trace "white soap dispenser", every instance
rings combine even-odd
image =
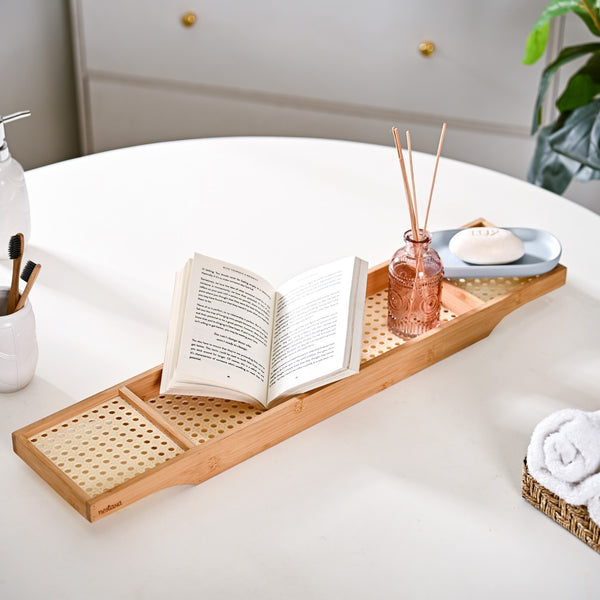
[[[5,136],[4,124],[21,118],[30,116],[30,111],[24,111],[5,116],[0,116],[0,259],[7,259],[10,239],[15,233],[23,233],[25,243],[28,241],[30,233],[30,215],[29,202],[23,168],[10,154]]]

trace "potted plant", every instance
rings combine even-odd
[[[573,178],[581,181],[600,180],[600,43],[586,43],[580,45],[564,47],[553,62],[546,67],[542,74],[534,110],[532,133],[537,135],[535,152],[528,171],[528,181],[559,194],[564,192]],[[533,64],[544,54],[549,34],[549,26],[552,19],[571,12],[583,20],[592,35],[600,37],[600,0],[553,0],[542,13],[528,36],[523,64]],[[542,116],[542,105],[552,77],[560,67],[572,61],[587,56],[588,60],[569,80],[557,101],[558,117],[550,124],[540,128]]]

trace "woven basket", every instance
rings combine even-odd
[[[600,554],[600,528],[591,520],[586,506],[576,506],[569,504],[541,485],[532,477],[528,470],[526,461],[523,462],[522,495],[528,502],[576,536]]]

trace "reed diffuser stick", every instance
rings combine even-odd
[[[406,169],[404,161],[402,148],[397,127],[392,128],[396,147],[400,163],[404,186],[406,199],[407,201],[414,239],[417,239],[418,233],[417,225],[412,200]]]
[[[420,241],[420,235],[416,209],[416,193],[414,185],[414,172],[412,166],[412,151],[410,141],[410,134],[407,130],[407,142],[413,187],[414,199],[411,195],[408,179],[404,162],[402,148],[397,128],[393,127],[393,133],[400,162],[406,197],[411,221],[413,240],[417,242]],[[415,297],[418,280],[423,271],[422,249],[420,244],[416,244],[415,249],[416,269],[407,312],[409,317],[413,314]]]
[[[410,131],[406,131],[407,146],[412,187],[412,193],[413,207],[415,218],[417,236],[416,240],[420,240],[419,220],[418,215],[418,205],[416,192],[414,170],[413,166],[412,151]]]
[[[440,157],[446,129],[447,124],[443,123],[442,129],[438,146],[437,154],[434,169],[431,187],[428,202],[425,220],[423,228],[426,232],[429,215],[433,193],[435,182],[438,165]]]

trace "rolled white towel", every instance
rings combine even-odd
[[[600,525],[600,412],[586,412],[574,409],[564,409],[548,416],[537,425],[533,432],[527,453],[528,468],[532,476],[542,485],[570,504],[585,505],[595,497],[598,503],[597,511]]]

